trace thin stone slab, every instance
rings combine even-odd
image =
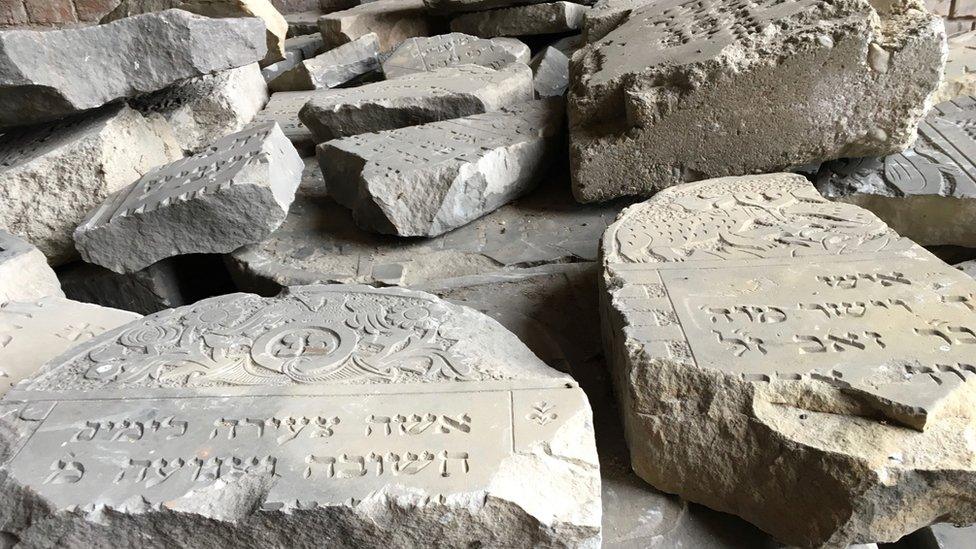
[[[570,377],[549,368],[513,335],[487,316],[419,292],[351,286],[296,287],[276,299],[236,293],[154,315],[107,333],[62,356],[2,400],[16,423],[0,431],[15,450],[1,467],[6,529],[28,546],[83,539],[92,545],[135,546],[164,529],[168,543],[179,546],[232,545],[243,538],[269,547],[310,546],[470,547],[476,545],[598,548],[600,544],[600,484],[590,408],[582,391]]]
[[[115,193],[100,207],[92,211],[74,233],[76,245],[84,260],[120,273],[131,272],[143,269],[164,258],[191,253],[227,253],[243,245],[260,241],[280,226],[286,215],[300,181],[303,161],[276,123],[262,123],[225,137],[204,152],[154,170],[127,188]]]
[[[310,130],[299,120],[299,112],[314,95],[314,91],[299,91],[295,92],[281,92],[273,93],[264,109],[255,116],[254,123],[276,122],[298,151],[304,156],[314,155],[315,141]]]
[[[948,44],[949,52],[945,68],[945,74],[940,87],[933,98],[934,102],[944,102],[962,96],[976,95],[976,31],[971,31],[959,35],[948,37]]]
[[[897,233],[865,209],[824,200],[804,177],[792,173],[717,179],[664,190],[653,199],[627,209],[608,230],[603,241],[603,307],[605,336],[635,472],[653,486],[718,510],[736,513],[789,545],[812,546],[891,541],[937,520],[970,523],[976,516],[976,505],[968,495],[976,488],[976,446],[968,433],[974,429],[972,344],[976,344],[976,282]]]
[[[373,83],[356,88],[316,92],[299,113],[299,119],[310,129],[317,143],[352,135],[388,130],[493,111],[533,99],[532,72],[525,64],[514,63],[497,70],[475,65],[467,65],[408,75],[392,80]]]
[[[976,97],[966,96],[938,104],[920,125],[916,142],[906,150],[883,158],[871,157],[839,160],[822,164],[816,179],[817,188],[826,197],[864,207],[874,213],[899,233],[923,245],[953,245],[976,247],[976,143],[972,131],[972,122],[976,115]]]
[[[537,98],[560,97],[565,95],[569,80],[569,58],[561,51],[550,45],[538,53],[530,62],[530,67],[533,71],[533,84]]]
[[[268,85],[273,92],[311,90],[337,87],[350,81],[357,77],[380,68],[378,42],[375,34],[370,33],[312,58],[298,63],[295,67],[280,75]]]
[[[65,297],[56,275],[49,265],[43,253],[29,243],[0,229],[0,303],[11,301],[29,301],[49,296]]]
[[[56,123],[8,132],[0,137],[0,228],[23,237],[38,247],[53,265],[63,264],[77,257],[71,234],[88,213],[112,193],[129,185],[154,167],[182,158],[181,148],[169,124],[162,120],[150,120],[124,105],[111,105],[91,113],[85,113]]]
[[[168,10],[163,12],[141,15],[102,25],[44,32],[25,30],[0,31],[0,129],[55,120],[79,111],[95,108],[114,100],[157,91],[184,79],[254,63],[265,56],[264,25],[257,19],[213,19],[178,10]]]
[[[576,31],[582,28],[584,19],[589,7],[576,3],[562,1],[558,2],[533,4],[464,14],[454,18],[450,24],[451,30],[482,37],[538,35],[562,33]]]
[[[508,38],[485,40],[469,35],[457,32],[426,38],[410,38],[400,44],[383,63],[383,72],[387,78],[394,78],[408,74],[433,71],[438,69],[466,64],[472,64],[497,69],[514,62],[528,63],[530,56],[529,47],[519,40]]]
[[[378,37],[381,51],[389,52],[406,39],[419,36],[431,36],[434,26],[429,19],[422,0],[377,0],[325,15],[319,19],[320,32],[327,46],[333,48],[354,40],[370,33],[375,33]]]
[[[941,19],[926,12],[921,0],[872,4],[867,0],[730,1],[666,0],[653,2],[625,2],[627,9],[608,8],[615,16],[606,18],[606,34],[597,39],[588,31],[589,44],[572,56],[569,91],[570,152],[575,195],[582,201],[598,201],[624,195],[649,196],[670,185],[717,176],[772,172],[837,158],[891,154],[909,146],[928,107],[928,98],[937,89],[943,64],[944,32]]]
[[[527,102],[505,110],[376,133],[358,135],[324,143],[318,147],[318,156],[330,196],[352,210],[357,225],[370,231],[401,236],[436,236],[467,224],[530,191],[553,166],[564,142],[563,135],[564,102],[558,100]]]

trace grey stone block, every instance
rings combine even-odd
[[[49,296],[65,297],[58,279],[47,262],[46,258],[38,249],[27,242],[0,229],[0,303],[11,301],[30,301]]]
[[[297,92],[281,92],[273,93],[264,109],[255,116],[254,123],[274,122],[278,123],[284,133],[303,156],[310,156],[314,155],[315,142],[311,132],[299,119],[299,111],[313,96],[313,91],[301,91]]]
[[[423,0],[378,0],[371,2],[366,2],[347,9],[326,14],[319,19],[320,32],[328,48],[334,48],[370,33],[375,33],[378,37],[381,51],[388,52],[410,37],[435,35],[436,24],[432,21],[424,7]]]
[[[529,47],[517,39],[505,38],[487,40],[460,33],[451,33],[427,38],[410,38],[401,43],[383,63],[383,71],[387,78],[394,78],[408,74],[433,71],[438,69],[466,64],[474,64],[497,69],[514,62],[528,63],[530,55]]]
[[[333,88],[349,82],[355,78],[380,68],[378,42],[375,34],[370,33],[312,58],[302,61],[270,82],[269,87],[273,92],[290,91],[301,91]]]
[[[481,37],[518,36],[564,33],[582,29],[584,19],[589,7],[576,3],[560,1],[559,2],[532,4],[463,14],[451,20],[450,27],[452,31],[466,33]]]
[[[59,277],[66,296],[73,300],[129,311],[145,315],[188,304],[180,285],[181,274],[175,262],[170,259],[164,259],[144,269],[130,273],[119,274],[99,266],[80,262],[70,264],[59,270]]]
[[[565,95],[569,80],[569,58],[560,50],[550,46],[539,52],[530,62],[530,67],[533,71],[533,84],[537,98],[558,97]]]

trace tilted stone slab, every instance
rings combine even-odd
[[[234,293],[154,315],[107,333],[52,362],[39,374],[2,400],[14,425],[0,431],[17,451],[1,467],[3,508],[17,519],[5,522],[5,528],[25,544],[42,545],[83,536],[90,544],[137,545],[165,527],[168,543],[185,546],[253,539],[272,546],[309,545],[469,546],[476,545],[598,548],[600,543],[600,481],[589,404],[574,380],[547,367],[512,334],[484,315],[423,293],[356,286],[297,287],[274,299]]]
[[[295,147],[304,155],[314,155],[315,142],[310,131],[299,119],[299,112],[314,95],[313,91],[298,91],[296,92],[277,92],[272,94],[265,108],[255,116],[254,123],[276,122]]]
[[[0,303],[11,301],[24,301],[42,298],[47,296],[64,297],[58,278],[49,265],[43,253],[29,243],[0,229]]]
[[[552,167],[563,143],[563,102],[559,100],[529,102],[501,111],[330,141],[319,146],[318,155],[329,193],[338,202],[352,209],[357,225],[371,231],[402,236],[436,236],[466,224],[498,208],[531,190]]]
[[[496,70],[474,65],[459,66],[405,76],[392,80],[377,82],[354,88],[317,92],[300,111],[299,118],[311,131],[316,142],[322,142],[347,136],[393,129],[488,112],[533,99],[532,72],[525,64],[515,63]]]
[[[581,201],[596,201],[623,195],[648,196],[669,185],[711,177],[775,171],[836,158],[890,154],[908,147],[926,110],[926,100],[939,85],[944,36],[941,19],[927,13],[920,1],[890,4],[889,11],[877,11],[867,0],[733,1],[664,0],[617,12],[614,29],[573,55],[569,98],[570,146],[574,192]]]
[[[23,237],[38,247],[53,265],[63,264],[77,257],[71,234],[87,213],[96,207],[112,193],[129,185],[156,166],[168,163],[182,157],[182,152],[169,124],[161,120],[150,120],[124,105],[112,105],[91,113],[82,114],[53,124],[8,132],[0,137],[0,228]]]
[[[213,19],[178,10],[136,16],[104,25],[44,32],[25,30],[0,31],[0,128],[51,121],[79,111],[95,108],[114,100],[157,91],[181,80],[256,62],[265,56],[264,27],[258,19]]]
[[[243,245],[259,241],[278,228],[285,217],[301,177],[303,164],[297,152],[276,123],[262,123],[221,139],[204,152],[154,170],[127,188],[116,193],[90,214],[74,233],[77,248],[85,260],[119,273],[138,271],[164,258],[190,253],[227,253]]]
[[[454,18],[450,24],[451,30],[483,37],[539,35],[570,32],[582,28],[585,16],[589,9],[587,6],[570,2],[551,2],[469,13]]]
[[[916,142],[907,150],[881,158],[871,157],[839,160],[822,164],[816,179],[818,190],[828,198],[855,204],[870,210],[899,233],[923,245],[954,245],[976,247],[976,141],[972,133],[972,121],[976,114],[976,97],[967,96],[937,105],[920,125]]]
[[[529,47],[517,39],[504,38],[487,40],[457,32],[426,38],[410,38],[400,44],[383,63],[383,70],[387,78],[394,78],[408,74],[433,71],[438,69],[465,64],[474,64],[497,69],[514,62],[528,63],[530,56]]]
[[[891,541],[937,520],[966,523],[976,518],[976,506],[968,495],[976,486],[976,446],[971,439],[976,369],[971,359],[976,339],[976,282],[897,233],[865,209],[824,200],[806,179],[793,173],[708,180],[664,190],[653,199],[627,209],[605,235],[603,245],[605,335],[635,472],[655,487],[718,510],[738,514],[789,545],[810,546]]]
[[[381,51],[388,52],[405,40],[412,37],[432,35],[435,27],[431,22],[421,0],[377,0],[325,15],[319,19],[320,32],[328,48],[334,48],[370,33],[375,33],[378,38]]]
[[[294,67],[270,82],[269,87],[272,91],[298,91],[331,88],[347,83],[357,77],[380,68],[378,42],[375,34],[371,33],[299,63]]]
[[[569,58],[559,49],[549,46],[537,54],[531,61],[530,66],[533,71],[533,84],[537,98],[560,97],[565,95],[569,80]]]

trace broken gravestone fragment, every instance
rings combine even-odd
[[[538,35],[570,32],[581,29],[586,14],[589,8],[578,3],[560,1],[560,2],[533,4],[486,11],[480,11],[461,15],[453,19],[450,24],[451,30],[482,37]]]
[[[976,505],[968,495],[976,489],[976,445],[969,434],[975,428],[976,369],[970,361],[976,340],[976,282],[894,231],[867,210],[823,199],[803,176],[783,173],[718,179],[666,189],[652,199],[627,209],[606,232],[603,243],[605,336],[635,472],[657,488],[722,511],[736,513],[789,545],[812,546],[891,541],[936,521],[968,523],[976,519]],[[762,478],[741,474],[745,471],[762,471]]]
[[[561,51],[550,45],[538,53],[530,62],[530,67],[533,71],[533,84],[537,98],[558,97],[564,96],[568,85],[569,58]]]
[[[922,245],[952,245],[976,247],[976,143],[971,131],[972,120],[976,115],[976,97],[965,96],[937,105],[919,126],[918,137],[913,146],[904,151],[881,158],[872,157],[838,160],[822,164],[816,179],[818,191],[828,198],[858,205],[871,211],[900,234]]]
[[[432,35],[433,26],[421,0],[377,0],[360,4],[348,9],[327,14],[319,19],[320,32],[328,48],[334,48],[370,33],[374,33],[378,36],[380,50],[387,53],[405,40],[412,37]]]
[[[299,91],[297,92],[281,92],[273,93],[264,109],[258,113],[252,121],[256,124],[270,122],[277,122],[284,133],[300,153],[307,156],[314,154],[315,144],[311,131],[299,120],[299,111],[314,95],[314,91]]]
[[[943,61],[944,33],[941,19],[926,12],[920,0],[886,3],[878,10],[867,0],[732,1],[668,0],[633,4],[610,19],[608,33],[577,52],[571,62],[569,96],[570,150],[574,192],[580,201],[596,201],[624,195],[648,196],[669,185],[716,176],[775,171],[836,158],[891,154],[908,146],[939,82]]]
[[[312,58],[302,61],[270,82],[269,87],[272,91],[300,91],[331,88],[344,84],[357,77],[380,68],[378,42],[375,34],[370,33]]]
[[[499,111],[376,133],[363,134],[327,142],[318,147],[318,156],[330,196],[352,210],[357,225],[370,231],[401,236],[436,236],[466,224],[498,208],[531,190],[551,168],[563,143],[564,104],[560,99],[527,102]]]
[[[399,128],[492,111],[533,99],[532,71],[524,64],[514,63],[497,70],[475,65],[467,65],[408,75],[392,80],[377,82],[355,88],[321,91],[315,93],[299,113],[299,118],[311,132],[318,143],[347,136]]]
[[[51,121],[79,111],[95,108],[114,100],[157,91],[181,80],[256,62],[265,55],[264,28],[258,19],[210,19],[177,9],[122,19],[109,24],[53,31],[14,30],[0,31],[0,129]]]
[[[456,32],[427,38],[409,38],[399,45],[383,63],[383,72],[387,78],[394,78],[408,74],[432,71],[443,68],[466,64],[472,64],[498,69],[513,62],[528,63],[530,56],[529,47],[517,39],[506,38],[490,39],[480,39],[474,36]]]
[[[546,366],[515,336],[484,315],[419,292],[339,285],[292,288],[275,299],[235,293],[153,315],[101,335],[52,362],[39,374],[7,394],[2,403],[29,418],[19,450],[0,467],[5,529],[27,545],[49,545],[80,538],[93,545],[135,545],[163,527],[169,542],[183,547],[253,538],[271,546],[468,546],[600,547],[600,483],[590,407],[573,379]]]
[[[49,265],[43,253],[29,243],[0,229],[0,303],[11,301],[27,301],[49,296],[64,297],[59,280]],[[0,348],[4,347],[0,336]]]
[[[138,271],[164,258],[191,253],[227,253],[243,245],[259,241],[278,228],[286,215],[301,177],[303,161],[276,123],[255,124],[241,132],[225,137],[203,152],[152,171],[128,187],[114,194],[90,214],[74,233],[76,245],[85,260],[119,273]]]

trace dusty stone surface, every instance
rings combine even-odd
[[[254,123],[276,122],[298,151],[304,156],[314,155],[315,142],[310,131],[299,119],[299,111],[314,95],[312,91],[300,91],[296,92],[277,92],[272,94],[265,108],[255,116]]]
[[[569,58],[561,51],[550,45],[538,53],[530,62],[530,67],[533,71],[533,86],[537,98],[560,97],[565,95],[569,80]]]
[[[77,248],[85,260],[119,273],[131,272],[143,269],[164,258],[191,253],[227,253],[243,245],[259,241],[278,228],[286,215],[300,181],[303,163],[299,155],[278,126],[274,122],[253,125],[243,131],[225,137],[203,152],[152,171],[128,187],[114,194],[90,214],[74,233]]]
[[[917,142],[907,150],[881,158],[873,157],[838,160],[822,164],[816,178],[817,189],[826,197],[858,205],[873,212],[900,234],[922,245],[953,245],[976,247],[976,141],[971,132],[972,120],[976,115],[976,98],[965,96],[937,105],[919,126]]]
[[[0,229],[0,303],[11,301],[28,301],[48,296],[65,297],[58,279],[42,252],[24,240]]]
[[[400,44],[383,63],[383,72],[387,78],[394,78],[408,74],[431,71],[464,64],[472,64],[498,69],[513,62],[528,63],[530,56],[529,46],[518,40],[509,38],[485,39],[457,32],[426,38],[410,38]]]
[[[5,528],[27,544],[82,541],[96,545],[233,544],[245,540],[267,546],[422,546],[521,546],[598,548],[600,543],[600,480],[589,404],[574,380],[547,367],[513,335],[487,316],[419,292],[350,286],[297,287],[275,299],[236,293],[152,316],[100,336],[50,364],[41,373],[8,394],[2,403],[30,419],[29,424],[3,436],[24,446],[2,466]],[[148,533],[173,523],[166,540]],[[122,400],[115,396],[120,388],[143,399]],[[110,394],[110,400],[84,400]],[[213,357],[234,357],[216,364]]]
[[[888,4],[888,10],[876,11],[867,0],[731,2],[668,0],[648,3],[616,2],[604,20],[610,30],[575,54],[570,67],[569,113],[574,192],[580,201],[595,201],[623,195],[649,195],[670,185],[710,177],[774,171],[828,159],[890,154],[908,146],[938,84],[943,63],[944,34],[942,20],[926,12],[918,0]]]
[[[59,270],[59,277],[66,296],[70,299],[138,313],[143,315],[150,314],[166,309],[181,306],[189,303],[180,285],[181,273],[176,263],[170,260],[162,260],[144,269],[131,273],[119,274],[98,266],[78,261]]]
[[[955,265],[956,268],[962,271],[971,277],[976,278],[976,260],[970,260]]]
[[[191,79],[156,93],[132,100],[130,104],[145,115],[159,114],[173,127],[175,135],[184,151],[193,154],[201,151],[226,135],[242,130],[268,102],[269,97],[268,88],[257,63]]]
[[[288,37],[294,37],[317,35],[319,34],[318,20],[324,13],[316,9],[315,10],[287,13],[284,16],[288,24]]]
[[[376,0],[324,15],[319,20],[320,32],[327,46],[333,48],[356,39],[370,33],[375,33],[379,40],[381,51],[388,52],[408,38],[435,34],[435,26],[431,21],[425,9],[422,0]]]
[[[560,100],[541,100],[528,102],[500,111],[376,133],[363,134],[327,142],[318,147],[318,157],[330,195],[338,202],[351,209],[357,225],[370,231],[401,236],[437,236],[473,221],[530,191],[550,169],[558,157],[563,141],[564,103]]]
[[[424,0],[425,5],[433,13],[447,14],[461,12],[465,12],[480,11],[507,7],[519,4],[528,4],[535,3],[540,0]]]
[[[316,142],[322,142],[347,136],[399,128],[493,111],[532,99],[532,71],[525,64],[513,63],[498,70],[472,65],[445,68],[440,70],[403,76],[392,80],[377,82],[354,88],[316,92],[299,113],[300,120],[311,131]]]
[[[299,51],[304,59],[309,59],[324,52],[326,48],[324,41],[318,31],[316,20],[316,28],[314,34],[302,35],[286,39],[285,44],[285,51]]]
[[[297,66],[304,58],[300,50],[286,50],[284,54],[284,59],[266,66],[261,69],[265,81],[269,83],[285,72]]]
[[[464,14],[453,19],[450,24],[451,30],[483,37],[518,36],[563,33],[581,29],[588,7],[577,3],[560,1],[560,2],[533,4]]]
[[[958,97],[976,94],[976,31],[971,31],[948,38],[948,55],[945,67],[945,75],[940,87],[932,100],[937,103],[947,101]]]
[[[0,31],[0,128],[52,121],[79,111],[95,108],[116,99],[154,92],[181,80],[256,62],[265,56],[264,27],[258,19],[213,19],[178,10],[167,11],[128,18],[104,25],[43,32],[23,30]]]
[[[268,85],[272,91],[299,91],[332,88],[346,83],[357,77],[380,68],[378,41],[375,33],[370,33],[312,58],[298,63],[295,67],[280,75]]]
[[[824,200],[806,179],[792,173],[715,179],[665,190],[652,199],[627,209],[608,230],[603,241],[603,295],[604,333],[635,471],[653,486],[718,510],[734,512],[790,545],[811,546],[891,541],[938,520],[967,523],[976,518],[976,506],[968,496],[976,485],[976,444],[967,433],[973,429],[973,372],[969,362],[976,282],[898,234],[865,209]]]
[[[115,105],[48,125],[9,132],[0,137],[0,228],[23,237],[38,247],[53,265],[66,263],[77,256],[71,236],[72,232],[90,210],[94,208],[112,193],[128,185],[156,166],[174,161],[182,156],[179,144],[168,124],[161,120],[150,120],[124,105]]]

